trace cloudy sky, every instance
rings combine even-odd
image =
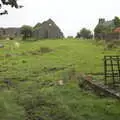
[[[0,26],[3,27],[15,27],[15,26],[19,27],[24,24],[30,25],[33,26],[38,22],[42,22],[50,18],[59,26],[66,36],[71,35],[75,36],[78,31],[82,28],[85,27],[91,29],[89,30],[94,30],[95,25],[98,23],[98,19],[100,18],[104,18],[107,20],[113,19],[115,15],[116,16],[120,16],[120,0],[19,0],[19,3],[25,6],[21,9],[13,9],[9,7],[6,8],[9,10],[9,15],[0,16]]]

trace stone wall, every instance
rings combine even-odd
[[[108,34],[98,33],[100,34],[95,34],[95,39],[102,40],[106,40],[108,41],[111,40],[109,41],[114,40],[120,40],[120,33],[106,33]]]
[[[0,37],[20,37],[21,33],[20,35],[20,28],[14,28],[10,27],[12,28],[0,28]]]

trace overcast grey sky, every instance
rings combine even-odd
[[[24,24],[30,25],[34,26],[37,22],[42,22],[50,18],[59,26],[66,36],[71,35],[75,36],[78,31],[82,28],[85,27],[90,29],[93,30],[98,21],[99,18],[104,18],[107,20],[113,19],[115,15],[116,16],[120,16],[120,0],[19,0],[19,4],[20,2],[23,6],[24,4],[24,8],[16,10],[9,7],[10,8],[7,7],[9,11],[9,15],[0,16],[0,26],[3,27],[15,27],[15,26],[19,27]]]

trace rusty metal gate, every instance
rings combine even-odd
[[[120,56],[104,56],[104,73],[105,85],[107,85],[112,84],[110,85],[115,85],[120,83]]]

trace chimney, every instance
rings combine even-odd
[[[99,24],[103,24],[105,21],[105,19],[104,18],[100,18],[99,20]]]

